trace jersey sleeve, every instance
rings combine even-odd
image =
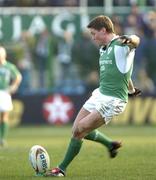
[[[117,67],[121,73],[127,73],[130,69],[133,63],[133,59],[134,59],[135,52],[133,49],[133,51],[131,50],[130,52],[130,48],[127,46],[121,46],[115,45],[114,49],[115,59]]]

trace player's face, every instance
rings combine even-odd
[[[105,45],[105,42],[106,32],[105,28],[103,28],[100,30],[96,30],[92,28],[90,28],[91,38],[92,36],[92,38],[95,42],[96,43],[99,45]]]

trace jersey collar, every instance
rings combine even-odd
[[[107,48],[108,47],[109,47],[111,43],[115,41],[115,40],[119,38],[119,35],[115,35],[109,43],[105,46],[101,46],[100,50],[101,49],[106,50]]]

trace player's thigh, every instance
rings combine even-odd
[[[85,117],[80,120],[77,126],[77,127],[79,131],[79,133],[88,133],[93,130],[98,128],[104,124],[105,123],[104,118],[102,118],[101,114],[96,110],[93,111]]]
[[[73,125],[73,129],[75,129],[80,120],[84,118],[90,114],[91,113],[82,107],[76,117]]]

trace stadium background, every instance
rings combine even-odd
[[[131,98],[125,113],[113,121],[112,124],[134,124],[138,125],[149,124],[156,125],[156,101],[155,97],[156,73],[155,69],[156,65],[156,10],[155,12],[156,2],[151,0],[102,0],[95,1],[91,0],[66,0],[62,1],[56,0],[20,0],[0,0],[0,43],[6,47],[8,54],[8,60],[16,64],[23,76],[23,80],[17,93],[13,96],[14,110],[11,114],[11,125],[14,126],[46,124],[52,126],[56,125],[69,124],[73,121],[76,114],[80,107],[90,94],[92,90],[98,86],[98,48],[91,40],[86,30],[86,26],[90,19],[95,16],[101,14],[109,15],[113,20],[117,34],[136,34],[140,36],[141,40],[141,45],[137,48],[135,58],[133,79],[136,86],[142,90],[142,96],[135,98]]]

